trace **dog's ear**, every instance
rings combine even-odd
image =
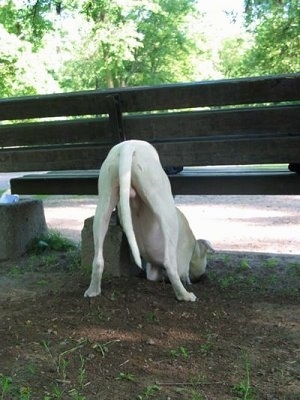
[[[199,243],[200,248],[203,248],[206,252],[211,253],[215,253],[215,249],[212,246],[210,242],[204,239],[197,239],[198,245]]]

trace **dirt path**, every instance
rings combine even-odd
[[[176,203],[186,215],[197,238],[206,238],[212,242],[216,249],[223,250],[256,251],[270,253],[300,254],[300,196],[176,196]],[[89,198],[76,197],[70,198],[51,198],[44,202],[46,217],[49,227],[60,230],[66,235],[76,241],[80,241],[80,233],[85,219],[94,214],[96,203],[96,196]]]

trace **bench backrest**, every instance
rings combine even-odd
[[[0,172],[26,171],[98,169],[112,146],[121,140],[136,139],[147,140],[157,147],[163,166],[187,166],[280,163],[300,163],[300,73],[291,75],[211,81],[191,83],[91,91],[0,99]]]

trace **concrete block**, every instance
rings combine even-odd
[[[0,204],[0,261],[11,259],[15,259],[25,253],[28,245],[33,239],[42,235],[47,232],[47,227],[44,212],[42,200],[22,199],[19,202],[10,204]]]
[[[105,273],[111,276],[136,276],[141,272],[140,268],[134,263],[128,243],[127,239],[122,229],[117,220],[117,215],[114,211],[111,218],[109,227],[105,238],[103,252],[105,263]],[[93,221],[94,217],[90,217],[84,221],[84,226],[81,233],[81,264],[83,268],[91,270],[94,253],[93,226]]]

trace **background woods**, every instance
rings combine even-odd
[[[228,2],[224,5],[223,16],[227,21],[226,25],[220,27],[214,13],[206,13],[204,0],[93,0],[0,0],[0,97],[29,94],[124,86],[145,85],[226,77],[235,77],[299,71],[300,31],[299,27],[300,13],[297,0],[251,0]],[[236,9],[238,2],[241,7]]]

